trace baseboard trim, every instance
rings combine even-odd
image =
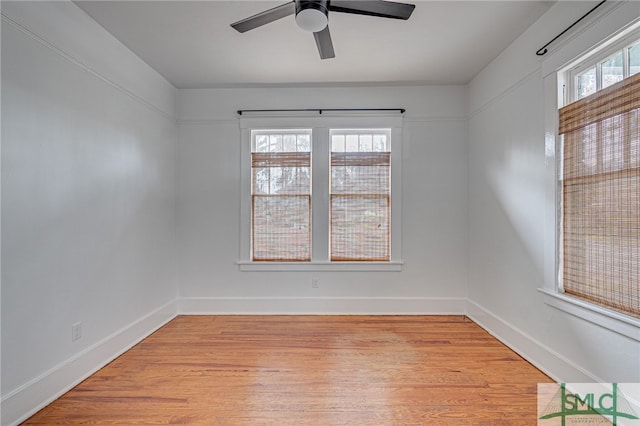
[[[485,330],[557,382],[602,382],[602,380],[551,349],[478,304],[465,298],[353,297],[218,297],[188,298],[174,300],[148,314],[137,321],[88,348],[3,397],[1,403],[2,425],[11,426],[17,425],[97,371],[178,315],[286,314],[351,315],[466,315]]]
[[[367,314],[388,315],[464,315],[466,311],[466,299],[460,298],[375,297],[364,298],[360,297],[255,297],[248,298],[230,297],[190,298],[178,298],[178,313],[183,315],[248,314],[298,314],[363,315]]]
[[[581,383],[602,382],[602,380],[522,331],[511,325],[506,321],[473,301],[467,300],[467,316],[478,325],[540,370],[557,382],[568,382]]]
[[[131,324],[86,349],[4,396],[1,401],[1,424],[8,426],[16,425],[25,420],[110,362],[165,324],[176,316],[177,304],[175,299],[165,305],[153,311]]]

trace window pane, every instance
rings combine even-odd
[[[269,172],[270,168],[252,168],[253,182],[252,190],[254,194],[268,194],[270,187],[270,174]]]
[[[640,72],[640,43],[637,43],[629,48],[628,53],[629,51],[629,58],[630,70],[629,75],[633,75]]]
[[[332,193],[345,193],[356,194],[363,193],[384,194],[388,193],[390,184],[390,169],[388,164],[383,165],[363,166],[356,165],[332,166],[331,188]]]
[[[360,135],[360,140],[359,151],[362,152],[371,152],[372,150],[372,135],[368,134],[364,134],[366,135]]]
[[[253,153],[252,179],[252,188],[253,194],[310,194],[310,167],[309,163],[310,159],[309,154],[299,154],[295,153],[290,155],[282,154],[266,154]]]
[[[335,152],[344,152],[345,150],[345,136],[343,135],[332,135],[332,151]]]
[[[618,52],[618,53],[607,60],[601,63],[602,77],[602,88],[608,87],[622,80],[623,78],[623,58],[622,51]]]
[[[358,135],[350,134],[351,135],[346,135],[346,147],[345,151],[348,152],[358,152],[359,150],[359,139]]]
[[[601,147],[601,164],[600,171],[606,173],[621,170],[625,165],[625,154],[629,140],[625,141],[625,128],[624,121],[626,119],[619,115],[601,121],[600,125],[602,134]]]
[[[385,134],[375,134],[377,135],[373,135],[373,151],[376,152],[380,152],[389,151],[389,149],[387,145],[387,138]]]
[[[356,196],[332,195],[331,200],[331,260],[338,261],[351,261],[355,260],[368,261],[389,261],[389,198],[384,196],[379,197],[369,196]]]
[[[283,150],[282,139],[283,139],[281,134],[273,134],[269,136],[270,140],[270,144],[269,151],[272,152],[282,152]]]
[[[268,135],[260,134],[261,135],[257,135],[255,139],[255,143],[254,152],[268,152],[269,150],[269,137]]]
[[[564,188],[565,235],[570,236],[564,250],[565,266],[563,277],[565,290],[569,293],[618,309],[636,316],[640,316],[640,290],[637,284],[640,277],[640,251],[638,243],[640,236],[639,228],[632,226],[640,221],[639,209],[640,205],[640,177],[633,176],[628,179],[599,180],[593,179],[582,183],[573,182]]]
[[[310,134],[298,134],[297,137],[297,151],[300,152],[310,152],[311,150],[311,142],[310,144],[311,139]]]
[[[267,196],[255,196],[253,200],[253,242],[252,246],[253,252],[253,260],[260,261],[306,261],[310,260],[310,198],[306,196],[273,197]]]
[[[277,168],[271,168],[272,172],[271,181],[271,194],[293,194],[308,193],[310,184],[309,167],[279,167]]]
[[[596,92],[597,88],[596,83],[596,68],[594,67],[587,71],[577,76],[577,92],[578,99],[583,98],[591,94]]]
[[[284,144],[283,148],[284,152],[296,152],[297,148],[296,147],[296,135],[294,134],[285,134],[283,137],[283,144]]]

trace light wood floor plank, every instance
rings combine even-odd
[[[465,317],[461,316],[179,316],[165,326],[29,419],[24,425],[149,425],[172,424],[212,425],[536,425],[536,383],[551,382],[549,378]]]

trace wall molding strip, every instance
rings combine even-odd
[[[94,69],[87,65],[82,61],[50,41],[35,33],[30,29],[2,13],[1,15],[2,23],[9,25],[26,35],[48,49],[55,54],[104,82],[125,95],[163,117],[174,122],[176,121],[174,115],[162,109],[154,104],[139,96],[131,90],[116,82]]]

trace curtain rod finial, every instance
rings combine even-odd
[[[590,14],[607,1],[608,0],[603,0],[595,6],[563,31],[542,47],[536,52],[536,55],[541,56],[547,53],[547,47],[563,35]]]

